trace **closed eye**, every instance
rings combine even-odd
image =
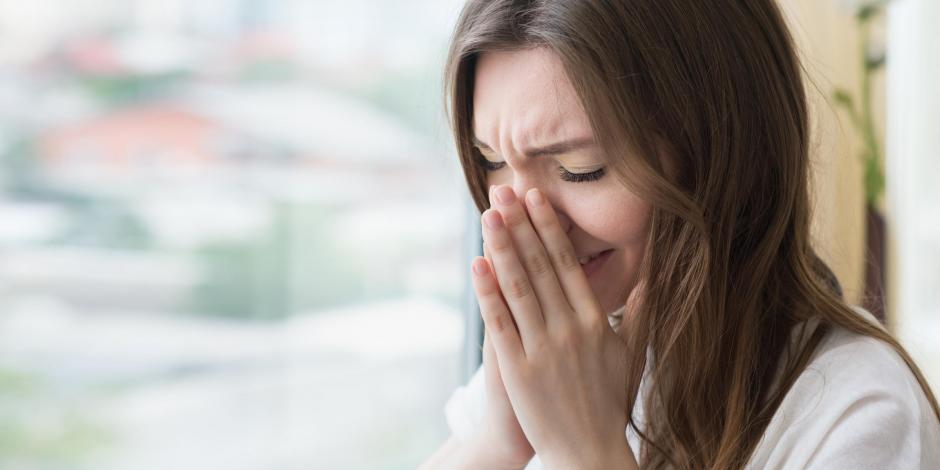
[[[596,181],[603,177],[606,173],[603,167],[593,171],[584,173],[572,172],[561,166],[558,167],[559,177],[566,182],[580,183]],[[503,169],[507,163],[503,162],[493,162],[481,156],[477,159],[483,168],[487,172],[497,171]]]
[[[604,176],[605,172],[605,168],[600,168],[594,171],[583,173],[576,173],[570,172],[563,167],[559,167],[559,173],[561,178],[566,181],[579,183],[582,182],[589,182],[598,180]]]

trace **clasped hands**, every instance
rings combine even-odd
[[[472,261],[473,283],[485,326],[484,357],[487,370],[487,402],[483,431],[497,436],[491,447],[516,457],[535,451],[546,468],[636,468],[634,457],[625,439],[625,429],[628,415],[626,382],[627,346],[610,327],[606,314],[595,297],[570,241],[549,201],[536,188],[530,189],[521,201],[509,186],[490,187],[491,208],[482,214],[484,257],[477,257]]]

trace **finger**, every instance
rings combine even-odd
[[[496,392],[504,387],[501,380],[498,362],[495,351],[493,347],[492,340],[490,340],[490,333],[485,333],[482,350],[486,381],[491,392]]]
[[[581,315],[589,316],[592,321],[605,315],[598,303],[582,268],[569,238],[562,228],[554,210],[537,188],[533,188],[526,193],[526,205],[536,231],[543,243],[556,272],[565,295],[573,309]]]
[[[491,255],[490,256],[489,250],[486,243],[482,243],[484,253],[484,257],[490,267],[494,266],[494,262]],[[499,295],[502,300],[504,305],[508,305],[503,294],[500,289]],[[497,282],[497,288],[499,287]],[[495,273],[494,274],[495,277]]]
[[[485,348],[489,339],[493,342],[492,347],[503,361],[499,367],[504,370],[516,360],[524,359],[525,355],[522,343],[511,312],[503,300],[495,274],[486,260],[477,256],[472,263],[472,280],[487,334],[484,340]]]
[[[497,186],[494,190],[497,207],[502,216],[511,239],[523,266],[534,289],[546,322],[557,316],[569,317],[571,309],[548,255],[521,201],[516,196],[514,191],[509,186]]]
[[[492,267],[501,292],[519,329],[521,340],[528,350],[537,343],[546,330],[539,302],[532,285],[516,253],[515,248],[499,211],[495,209],[489,209],[483,213],[483,236],[492,257]]]
[[[482,348],[483,364],[488,367],[488,372],[497,368],[498,368],[498,364],[494,364],[495,358],[495,353],[492,347],[492,342],[489,338],[489,334],[484,331],[484,338]]]

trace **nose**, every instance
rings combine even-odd
[[[534,184],[533,180],[522,176],[516,176],[513,180],[512,188],[518,200],[523,201],[528,191],[533,188],[538,188],[555,212],[560,225],[566,234],[572,229],[572,223],[571,218],[567,215],[559,197],[555,192],[547,188]]]

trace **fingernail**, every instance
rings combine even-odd
[[[540,206],[544,203],[544,199],[540,192],[537,188],[533,188],[527,192],[527,199],[532,206]]]
[[[488,272],[488,267],[486,261],[482,257],[478,257],[474,259],[472,265],[472,269],[474,273],[478,276],[485,276]]]
[[[515,202],[516,197],[514,191],[510,187],[506,186],[501,186],[496,189],[496,197],[499,202],[505,205],[509,205]]]
[[[484,221],[486,225],[490,228],[495,230],[503,227],[503,222],[501,217],[498,211],[494,210],[488,210],[484,216]]]

